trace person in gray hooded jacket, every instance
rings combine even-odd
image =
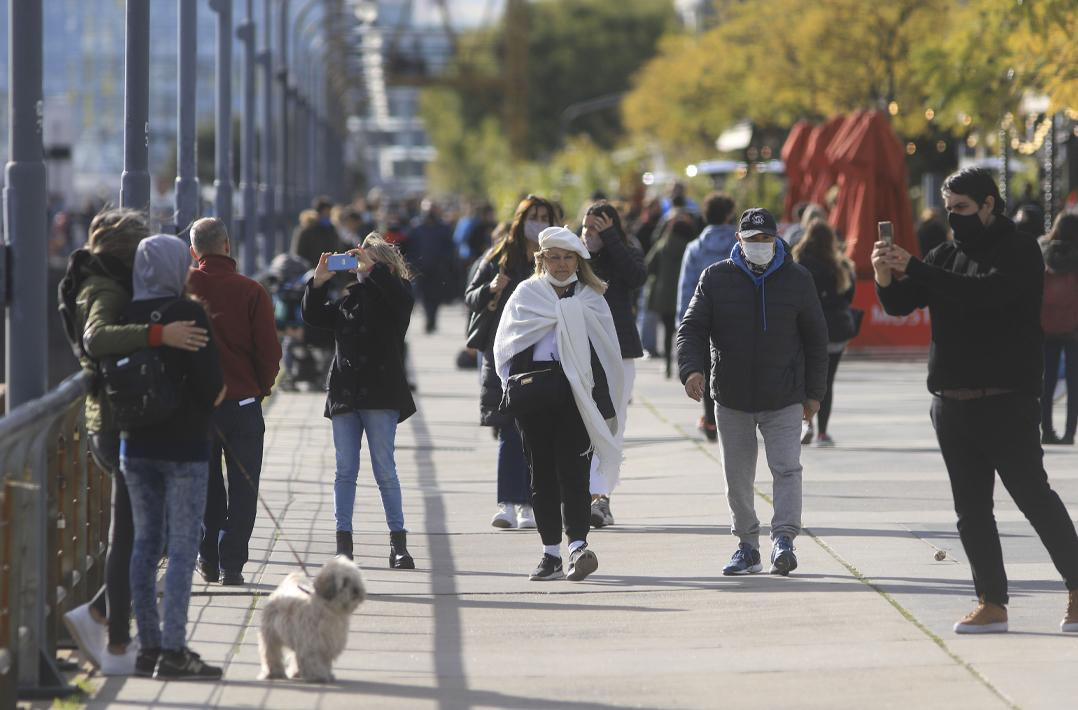
[[[783,242],[777,238],[777,225],[766,209],[754,208],[743,212],[738,230],[738,245],[729,259],[708,267],[701,277],[680,326],[677,341],[680,378],[690,399],[701,401],[711,368],[712,394],[716,402],[718,429],[733,534],[741,540],[737,550],[722,572],[728,575],[762,571],[759,549],[759,521],[754,510],[754,481],[758,449],[756,429],[763,434],[766,455],[774,480],[774,515],[771,525],[771,572],[785,575],[797,567],[792,540],[801,531],[802,477],[800,454],[801,420],[814,416],[826,391],[828,330],[811,274],[792,260]]]

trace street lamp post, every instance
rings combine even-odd
[[[246,20],[237,28],[237,35],[244,45],[243,107],[241,170],[241,180],[240,187],[243,198],[243,272],[249,276],[255,273],[256,266],[256,236],[257,220],[255,158],[254,154],[255,140],[255,66],[256,62],[255,39],[255,26],[253,12],[253,0],[246,0]]]
[[[141,210],[148,210],[150,203],[150,178],[148,170],[149,118],[150,13],[149,0],[127,0],[126,8],[124,134],[124,168],[121,179],[120,206]],[[22,26],[14,28],[22,31]]]
[[[289,128],[290,91],[288,83],[288,36],[289,0],[282,0],[279,15],[277,56],[276,58],[277,74],[281,92],[278,137],[279,142],[278,161],[280,168],[280,181],[278,189],[278,199],[282,212],[292,210],[290,186],[291,182],[289,158],[290,143]],[[288,213],[282,221],[282,234],[287,241],[286,227],[292,215]]]
[[[196,100],[197,64],[197,0],[180,0],[179,10],[178,49],[178,126],[176,191],[174,220],[178,234],[186,229],[198,217],[199,191],[197,172]]]
[[[215,136],[215,210],[217,218],[223,222],[227,232],[231,235],[232,229],[233,206],[231,101],[232,97],[232,0],[210,0],[210,7],[218,14],[217,33]]]
[[[268,250],[267,259],[271,259],[276,253],[287,251],[288,246],[282,233],[278,243],[278,233],[280,221],[276,214],[274,174],[275,164],[275,147],[273,102],[272,0],[264,0],[263,25],[263,49],[259,56],[263,75],[262,133],[261,137],[262,153],[261,167],[262,217],[262,229]]]

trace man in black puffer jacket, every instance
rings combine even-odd
[[[802,469],[800,462],[801,421],[813,417],[826,391],[828,330],[811,274],[791,259],[783,242],[777,238],[777,225],[766,209],[752,208],[743,213],[739,224],[738,245],[731,258],[709,266],[703,273],[678,331],[677,344],[680,377],[690,398],[700,402],[705,388],[707,367],[712,366],[713,392],[733,534],[741,539],[737,550],[722,572],[730,576],[762,571],[759,549],[759,522],[754,509],[754,481],[758,449],[756,429],[763,434],[768,462],[774,478],[774,515],[771,525],[771,572],[786,575],[797,566],[792,540],[801,531]]]
[[[1004,202],[989,171],[970,167],[948,177],[941,188],[955,240],[934,248],[920,261],[898,246],[877,241],[872,256],[879,300],[889,315],[903,315],[927,306],[931,314],[932,338],[928,364],[928,388],[934,396],[930,412],[951,484],[960,538],[971,567],[979,605],[953,627],[956,633],[1006,632],[1008,592],[999,534],[993,512],[993,493],[996,473],[1039,536],[1069,590],[1069,602],[1060,630],[1078,633],[1078,535],[1066,507],[1050,486],[1043,464],[1039,430],[1043,361],[1042,307],[1044,264],[1038,245],[1003,214]]]

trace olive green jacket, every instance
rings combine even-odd
[[[85,371],[96,372],[96,366],[92,359],[98,359],[108,355],[119,355],[131,353],[148,346],[149,328],[148,324],[118,325],[130,301],[130,294],[118,281],[100,273],[91,266],[87,270],[88,274],[82,284],[76,299],[78,327],[83,334],[83,347],[88,357],[80,357],[80,364]],[[85,413],[87,429],[91,433],[107,433],[115,431],[106,401],[95,389],[85,398]]]

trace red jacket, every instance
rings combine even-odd
[[[188,285],[189,291],[204,302],[211,317],[213,336],[218,348],[229,400],[237,400],[268,395],[278,373],[282,352],[277,336],[273,308],[270,296],[260,284],[236,272],[236,262],[228,256],[212,254],[201,257],[197,267],[191,270]]]

